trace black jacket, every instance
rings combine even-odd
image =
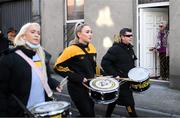
[[[64,77],[68,76],[68,80],[73,83],[80,85],[82,85],[82,82],[84,78],[94,78],[94,77],[96,73],[96,50],[92,44],[84,45],[79,43],[77,47],[77,45],[72,45],[66,48],[63,52],[58,58],[56,62],[54,70],[59,74]],[[80,48],[84,48],[87,52],[89,54],[85,54],[85,52]]]
[[[8,39],[5,38],[3,34],[0,34],[0,57],[2,55],[4,51],[8,49],[9,44],[8,43]]]
[[[88,78],[94,78],[94,77],[96,73],[96,51],[95,47],[91,44],[85,45],[80,43],[76,45],[72,45],[66,48],[63,52],[58,58],[56,62],[54,70],[61,75],[65,77],[66,76],[68,76],[68,83],[67,85],[69,94],[72,100],[76,106],[79,111],[81,116],[86,117],[90,117],[94,116],[94,104],[90,98],[89,97],[88,89],[85,87],[84,87],[82,83],[84,78],[90,79]],[[82,50],[86,50],[87,51],[87,55],[84,51]]]
[[[14,52],[15,50],[19,49],[25,53],[28,57],[32,58],[35,54],[35,52],[29,50],[24,48],[25,47],[17,47],[17,48],[13,50],[6,55],[2,57],[2,58],[0,61],[0,116],[22,116],[24,115],[24,111],[17,102],[12,96],[13,95],[14,95],[21,101],[24,106],[26,106],[28,101],[29,96],[31,87],[31,80],[32,76],[31,72],[31,66],[21,57]],[[48,82],[51,88],[53,89],[57,88],[56,87],[59,83],[55,80],[52,79],[48,73]],[[49,69],[48,64],[47,66],[47,72]],[[46,96],[46,100],[48,100],[47,95]],[[47,62],[49,61],[47,60],[46,60]]]
[[[114,77],[118,76],[127,78],[129,70],[135,67],[135,65],[134,61],[137,59],[132,48],[132,45],[128,45],[121,43],[114,43],[113,45],[107,52],[104,56],[102,60],[101,65],[104,71],[109,75],[113,75]],[[130,84],[129,82],[123,83],[125,84],[120,85],[119,100],[121,103],[119,104],[126,105],[132,105],[134,104],[134,100],[132,94],[132,92],[130,88]]]

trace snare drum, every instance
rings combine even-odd
[[[132,69],[128,72],[128,77],[134,82],[131,82],[131,89],[136,92],[142,92],[146,90],[150,87],[149,75],[150,75],[149,71],[147,69],[140,67],[136,67]]]
[[[113,102],[118,98],[119,92],[119,82],[116,80],[112,78],[108,77],[98,77],[96,78],[91,80],[89,84],[90,88],[91,88],[90,91],[90,95],[93,100],[97,103],[102,104],[108,104]]]
[[[32,114],[36,117],[44,117],[57,118],[61,118],[66,117],[70,114],[69,110],[70,106],[70,103],[63,101],[52,101],[48,102],[45,102],[38,104],[34,106],[29,109]]]

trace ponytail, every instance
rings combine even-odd
[[[77,32],[81,32],[82,28],[85,26],[87,26],[87,24],[85,24],[82,22],[77,22],[75,25],[74,30],[74,34],[75,38],[69,42],[69,45],[78,44],[79,42],[79,38],[77,34],[79,33]]]
[[[118,43],[122,42],[121,41],[119,34],[114,34],[113,39],[114,37],[114,42]]]

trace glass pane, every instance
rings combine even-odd
[[[65,38],[64,47],[67,47],[68,46],[70,41],[74,39],[75,37],[74,31],[75,25],[77,22],[72,22],[74,23],[67,23],[66,27],[66,31],[67,31],[65,34]],[[83,21],[83,23],[84,23],[84,22]]]
[[[84,0],[67,0],[67,20],[71,20],[84,19]]]
[[[140,4],[151,3],[162,2],[166,2],[170,0],[139,0],[138,4],[139,3]]]
[[[68,45],[70,41],[74,39],[75,38],[74,33],[74,29],[75,23],[68,23],[67,26],[67,38],[66,42],[67,44],[65,45]]]

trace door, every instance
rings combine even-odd
[[[147,68],[150,72],[150,76],[159,76],[159,65],[160,67],[159,61],[158,54],[154,52],[149,50],[150,49],[155,46],[157,38],[157,34],[159,30],[159,25],[161,21],[168,21],[168,8],[143,8],[145,9],[140,9],[140,45],[140,67],[142,67]]]

